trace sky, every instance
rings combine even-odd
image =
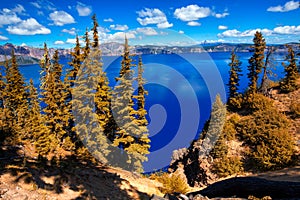
[[[62,48],[72,48],[77,34],[82,40],[82,36],[87,29],[90,31],[92,24],[91,15],[96,14],[99,25],[99,34],[101,43],[112,42],[123,42],[126,33],[131,45],[179,45],[183,46],[209,42],[251,43],[255,32],[262,31],[267,43],[278,44],[290,42],[300,42],[300,16],[299,1],[269,0],[107,0],[103,1],[97,0],[82,0],[78,1],[72,0],[53,1],[47,0],[1,0],[0,11],[0,44],[11,43],[17,45],[41,47],[45,41],[49,47]]]

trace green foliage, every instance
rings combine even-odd
[[[94,48],[98,48],[99,46],[99,40],[97,27],[98,29],[99,25],[96,18],[96,14],[95,13],[92,17],[93,23],[93,29],[92,27],[93,35],[93,40],[92,47]]]
[[[228,157],[226,156],[221,159],[217,159],[214,161],[213,168],[214,173],[215,173],[220,177],[224,177],[239,173],[243,171],[243,163],[240,158],[241,157],[236,156]]]
[[[68,81],[70,85],[71,88],[73,85],[81,65],[84,59],[84,55],[81,53],[81,49],[79,41],[79,37],[77,35],[76,37],[76,45],[73,50],[73,52],[71,52],[72,60],[69,64],[70,67],[71,65],[71,68],[68,73],[67,76],[67,80],[65,81]]]
[[[67,128],[69,124],[70,117],[70,113],[68,108],[66,104],[66,99],[69,94],[65,84],[61,81],[62,71],[62,66],[59,62],[58,50],[56,50],[53,56],[53,62],[50,66],[49,63],[45,68],[46,70],[41,87],[42,91],[42,99],[46,105],[43,109],[45,115],[46,125],[49,130],[51,136],[49,136],[52,140],[51,147],[51,151],[56,152],[56,156],[60,157],[59,153],[61,148],[63,147],[64,139],[67,135]]]
[[[87,29],[84,36],[85,43],[85,47],[83,49],[83,58],[87,58],[90,52],[90,43],[89,36],[89,32]]]
[[[220,95],[217,95],[214,104],[213,104],[210,118],[209,123],[208,130],[206,134],[206,136],[210,142],[214,143],[214,141],[216,141],[221,134],[226,120],[226,105],[224,104],[223,103],[220,97]]]
[[[240,120],[240,116],[237,114],[236,113],[232,114],[229,118],[230,119],[227,119],[224,125],[223,130],[224,136],[227,141],[229,141],[237,139],[237,133],[236,129],[238,124]]]
[[[238,156],[232,156],[228,155],[229,152],[228,141],[237,139],[236,138],[236,127],[240,118],[237,114],[234,114],[225,122],[222,133],[218,139],[211,153],[212,157],[214,158],[213,167],[213,172],[217,174],[220,177],[225,177],[230,175],[239,173],[239,172],[243,171],[243,164],[240,157]]]
[[[266,56],[265,62],[262,69],[263,69],[263,76],[261,82],[260,89],[259,87],[259,92],[266,96],[267,94],[268,96],[268,90],[270,87],[270,82],[271,82],[268,76],[268,75],[272,74],[272,71],[269,69],[273,67],[273,65],[274,65],[272,61],[273,61],[273,57],[272,56],[276,49],[274,48],[276,47],[269,47],[267,51]]]
[[[251,93],[253,94],[248,93],[248,95],[244,97],[244,104],[247,109],[248,113],[252,113],[256,111],[265,109],[267,110],[272,108],[273,106],[273,100],[267,97],[262,94],[258,93]]]
[[[25,83],[23,77],[20,72],[18,66],[14,52],[12,49],[11,65],[6,62],[6,82],[5,95],[6,93],[5,100],[5,107],[7,108],[6,113],[6,120],[8,127],[13,133],[15,137],[13,142],[17,143],[24,138],[24,134],[24,129],[25,123],[27,106],[26,97],[27,95],[25,89]]]
[[[31,138],[29,139],[34,142],[35,147],[38,154],[42,156],[46,156],[50,151],[51,145],[51,138],[47,137],[49,136],[49,130],[46,126],[45,124],[45,120],[41,113],[40,103],[38,99],[38,96],[36,88],[34,87],[32,79],[31,78],[29,87],[28,104],[28,116],[26,120],[26,125],[25,129],[27,134],[27,138]]]
[[[264,51],[266,47],[266,43],[261,32],[256,32],[253,40],[254,44],[253,49],[254,52],[252,56],[249,60],[248,63],[249,61],[248,71],[249,71],[247,75],[249,80],[249,88],[248,93],[251,94],[256,93],[257,89],[257,85],[258,77],[262,70],[264,66]]]
[[[162,183],[163,185],[162,189],[161,187],[160,189],[162,193],[167,194],[167,193],[170,194],[177,192],[177,193],[186,194],[188,191],[189,193],[189,187],[185,180],[182,178],[180,174],[174,173],[170,174],[166,173],[155,173],[157,174],[152,174],[149,178],[153,180],[156,180]]]
[[[298,101],[299,102],[295,101],[292,101],[291,105],[290,106],[290,110],[293,116],[293,117],[298,118],[300,117],[300,102]]]
[[[95,93],[100,91],[95,91],[99,85],[99,81],[103,78],[101,55],[99,52],[99,50],[93,49],[85,59],[81,66],[81,74],[77,78],[75,85],[73,89],[73,96],[72,105],[76,123],[76,130],[80,135],[81,139],[91,153],[102,162],[107,162],[106,158],[109,152],[108,149],[108,141],[104,133],[103,127],[103,123],[99,123],[100,117],[94,112],[95,105],[100,99],[97,100]],[[81,148],[79,152],[81,156],[88,155],[88,153],[85,148]],[[97,105],[100,110],[99,103],[98,105]]]
[[[241,62],[239,60],[237,56],[234,52],[232,52],[231,57],[231,61],[229,64],[230,68],[229,77],[229,81],[227,85],[228,85],[229,89],[229,94],[228,103],[229,107],[231,107],[235,108],[235,107],[239,108],[240,107],[237,101],[238,101],[237,99],[239,95],[238,90],[239,83],[242,70],[240,66],[241,66]]]
[[[134,170],[141,172],[142,170],[142,163],[148,159],[145,155],[149,153],[149,139],[147,138],[147,134],[145,134],[145,129],[139,126],[140,125],[135,116],[136,113],[133,107],[134,103],[133,98],[132,100],[134,90],[133,87],[133,77],[132,62],[131,55],[129,51],[128,41],[125,37],[125,45],[123,57],[121,64],[120,76],[116,78],[118,81],[118,85],[114,88],[113,94],[112,111],[113,111],[115,120],[119,126],[115,133],[114,146],[119,147],[123,149],[127,152],[129,157],[127,163],[131,165]]]
[[[150,147],[149,142],[150,144],[150,140],[148,136],[149,135],[149,131],[147,127],[148,123],[146,116],[147,112],[145,108],[145,96],[149,93],[144,89],[145,80],[143,77],[143,70],[144,72],[143,66],[142,59],[143,58],[139,57],[138,70],[138,75],[137,79],[138,85],[138,94],[135,96],[133,97],[137,100],[136,105],[137,103],[137,109],[135,112],[135,121],[138,125],[139,128],[141,132],[141,135],[138,142],[144,146],[149,149]],[[149,154],[149,152],[146,153]]]
[[[239,127],[239,132],[242,138],[245,143],[250,149],[248,156],[250,163],[250,168],[254,169],[263,170],[271,170],[281,168],[289,165],[292,160],[292,156],[294,155],[294,142],[291,135],[288,133],[289,121],[286,116],[282,114],[274,108],[270,108],[266,109],[260,109],[253,113],[253,115],[242,121]]]
[[[286,62],[287,61],[290,63],[287,65],[283,63],[281,64],[284,66],[285,70],[285,76],[281,82],[280,83],[280,88],[282,92],[286,93],[294,91],[299,88],[299,85],[297,83],[297,79],[298,79],[300,75],[299,76],[298,66],[297,68],[295,53],[292,47],[290,46],[288,46],[288,54],[286,58]]]

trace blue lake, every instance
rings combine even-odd
[[[191,141],[198,136],[202,129],[205,122],[209,117],[212,103],[215,99],[216,94],[220,94],[225,103],[226,97],[229,72],[230,52],[226,53],[194,54],[188,54],[178,55],[174,54],[166,55],[143,55],[142,58],[144,66],[144,76],[147,82],[145,87],[148,92],[146,99],[146,108],[148,112],[149,129],[151,141],[151,152],[148,162],[144,163],[144,167],[146,172],[162,168],[169,165],[173,150],[181,148],[188,147]],[[103,57],[104,68],[108,76],[112,89],[116,83],[114,78],[118,75],[120,67],[121,57]],[[28,65],[20,67],[21,72],[24,76],[27,83],[31,77],[37,87],[39,83],[40,69],[39,65]],[[244,76],[241,77],[240,90],[244,91],[247,87],[248,82],[247,77],[247,70],[248,60],[252,53],[238,53],[242,66]],[[284,55],[275,54],[274,59],[274,65],[277,68],[272,70],[277,76],[270,77],[273,80],[277,80],[283,77],[283,68],[281,65],[284,59]],[[64,72],[67,68],[68,60],[65,59],[60,62],[65,65]],[[134,58],[136,64],[138,59]]]

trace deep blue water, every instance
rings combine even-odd
[[[211,53],[209,54],[192,54],[178,55],[174,54],[168,55],[143,55],[142,58],[144,66],[144,76],[147,82],[145,87],[148,92],[145,105],[148,112],[147,118],[149,122],[149,127],[151,142],[151,153],[149,156],[149,161],[144,164],[145,171],[148,172],[165,167],[169,164],[173,150],[184,147],[188,147],[191,141],[198,136],[202,129],[205,122],[209,117],[211,106],[215,98],[216,94],[220,94],[224,103],[226,99],[229,65],[230,59],[230,53]],[[114,78],[118,75],[120,67],[121,57],[103,57],[104,68],[108,76],[112,89],[116,83]],[[39,83],[40,69],[39,65],[28,65],[20,67],[21,72],[24,76],[27,82],[32,78],[37,87]],[[247,88],[248,81],[246,76],[247,72],[248,59],[252,53],[237,53],[242,63],[242,67],[244,76],[241,77],[240,90],[243,91]],[[283,68],[280,63],[284,60],[284,55],[275,55],[274,66],[278,66],[273,71],[277,76],[270,79],[277,80],[283,76]],[[64,59],[60,63],[65,65],[64,72],[67,68],[68,60]]]

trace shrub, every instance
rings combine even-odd
[[[189,187],[185,180],[182,178],[180,174],[176,173],[170,173],[172,174],[164,173],[160,173],[162,172],[153,174],[148,178],[161,182],[163,185],[162,189],[161,187],[160,189],[162,193],[167,194],[167,193],[171,194],[175,192],[183,194],[185,194],[189,191]]]
[[[222,159],[218,159],[214,162],[213,169],[214,173],[215,173],[220,177],[224,177],[239,173],[239,172],[243,171],[243,164],[240,158],[241,157],[235,156],[231,157],[225,157]]]
[[[234,111],[241,109],[243,104],[243,96],[240,94],[235,97],[233,97],[229,99],[227,104],[229,109],[229,110]]]
[[[300,117],[300,102],[293,101],[290,106],[290,110],[293,116],[293,117],[297,118]]]
[[[250,93],[246,95],[244,99],[244,106],[247,110],[248,108],[249,113],[252,113],[259,110],[267,110],[272,108],[273,104],[273,100],[267,97],[262,94],[256,93],[254,93],[250,94]]]
[[[236,128],[236,127],[240,119],[240,116],[237,114],[232,114],[228,120],[226,120],[226,121],[223,128],[224,137],[228,140],[226,141],[235,140],[236,138],[236,133],[237,135]]]
[[[270,170],[282,168],[290,164],[292,160],[294,153],[294,143],[292,137],[288,132],[289,121],[286,116],[280,113],[280,112],[273,108],[274,109],[269,109],[256,111],[253,115],[242,121],[239,127],[239,131],[244,142],[250,149],[247,156],[248,156],[250,165],[249,167],[254,168],[260,170]]]

